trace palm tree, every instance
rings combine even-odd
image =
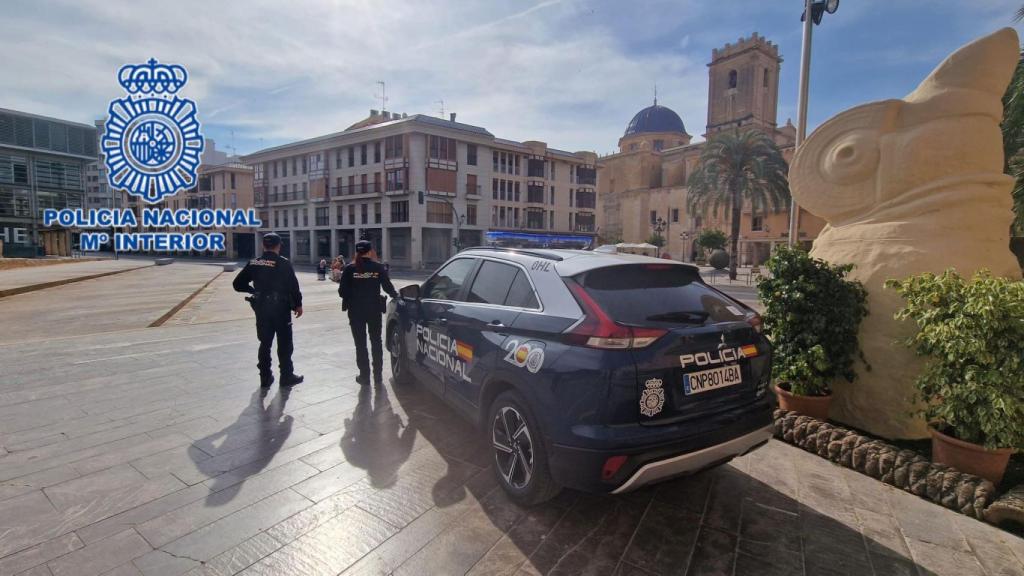
[[[688,180],[688,207],[691,214],[705,213],[710,210],[716,217],[720,208],[731,211],[731,230],[730,279],[736,279],[741,212],[745,203],[749,203],[754,215],[765,214],[769,206],[774,213],[788,206],[790,198],[787,178],[788,166],[779,149],[772,139],[760,130],[749,129],[741,132],[725,132],[715,136],[706,143],[701,155],[700,164]]]
[[[1004,149],[1004,172],[1015,178],[1015,183],[1012,194],[1014,201],[1015,218],[1012,228],[1013,235],[1024,235],[1024,153],[1024,94],[1024,58],[1018,63],[1011,81],[1003,97],[1004,115],[1002,126]],[[1016,12],[1015,21],[1020,22],[1024,17],[1024,6]]]

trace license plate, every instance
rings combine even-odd
[[[684,390],[686,395],[696,394],[734,385],[741,383],[741,371],[739,365],[730,365],[691,373],[683,375]]]

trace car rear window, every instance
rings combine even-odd
[[[503,305],[512,283],[518,271],[516,267],[491,261],[485,260],[476,276],[467,299],[470,302]]]
[[[688,267],[669,264],[616,265],[589,271],[576,278],[602,309],[614,320],[621,323],[636,325],[653,323],[702,324],[708,321],[717,322],[742,320],[748,313],[733,301],[723,296],[703,283],[697,271]]]

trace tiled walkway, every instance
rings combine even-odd
[[[334,285],[301,275],[312,308],[296,322],[297,364],[308,380],[288,394],[274,387],[264,398],[256,391],[254,332],[251,319],[235,320],[202,311],[227,296],[197,300],[188,323],[0,345],[0,575],[196,574],[621,574],[795,574],[1024,575],[1022,540],[777,442],[726,466],[619,497],[564,492],[550,504],[524,510],[505,499],[488,469],[489,456],[477,433],[420,387],[359,388],[353,381],[351,339],[339,308],[329,304]],[[73,317],[46,327],[53,335],[85,333]],[[76,294],[91,306],[119,308],[102,293]],[[6,331],[42,329],[4,323]],[[108,278],[132,283],[132,272]]]

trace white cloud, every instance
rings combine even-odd
[[[391,111],[435,114],[440,98],[462,121],[483,126],[502,138],[543,140],[558,148],[611,150],[632,113],[650,102],[655,81],[659,86],[659,101],[676,109],[696,134],[702,132],[706,102],[706,68],[680,47],[661,53],[632,54],[618,33],[625,27],[654,34],[679,24],[648,14],[628,14],[616,3],[592,5],[585,1],[487,2],[324,0],[309,3],[264,1],[242,3],[185,1],[158,3],[66,0],[62,2],[16,2],[6,10],[13,15],[0,21],[0,53],[5,54],[6,99],[2,106],[88,122],[104,113],[108,101],[120,93],[114,75],[120,64],[153,58],[187,65],[191,75],[185,94],[199,101],[201,120],[233,129],[239,137],[255,144],[262,137],[266,145],[339,131],[380,105],[374,98],[376,80],[386,80]]]

